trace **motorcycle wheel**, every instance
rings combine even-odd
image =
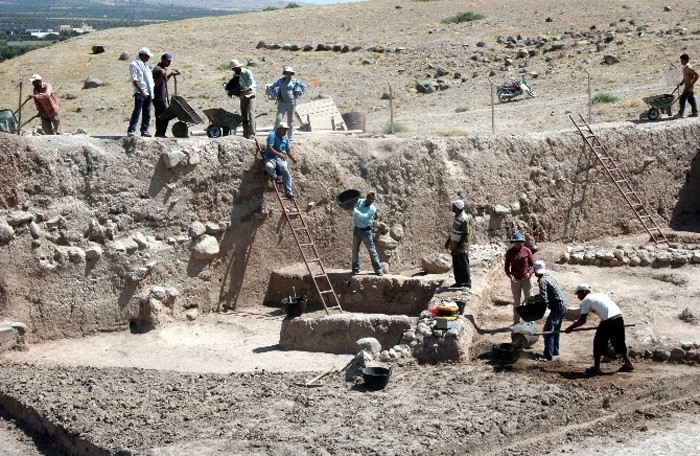
[[[501,92],[497,94],[500,102],[503,103],[510,101],[512,98],[512,97],[509,93],[505,92]]]
[[[528,94],[532,97],[536,97],[537,95],[537,93],[536,89],[532,88],[531,88],[529,89],[528,90]]]

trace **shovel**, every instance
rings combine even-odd
[[[560,334],[565,333],[564,331],[560,330],[558,331],[549,331],[534,333],[532,333],[533,337],[535,335],[539,336],[540,335],[547,335]],[[597,327],[592,327],[580,328],[580,327],[572,330],[572,332],[581,331],[589,331],[596,330],[599,328]],[[625,324],[624,327],[632,327],[636,326],[636,324]]]
[[[311,387],[317,387],[324,386],[321,384],[315,382],[317,382],[324,377],[328,375],[337,370],[335,366],[334,366],[320,374],[304,383],[295,383],[296,386]]]

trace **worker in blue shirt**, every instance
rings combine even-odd
[[[369,253],[372,265],[376,275],[382,276],[383,272],[372,236],[372,226],[377,209],[374,203],[376,197],[375,192],[367,192],[366,198],[359,198],[354,207],[353,214],[353,239],[352,262],[352,275],[358,274],[360,270],[359,254],[360,242],[365,245]]]
[[[264,153],[265,169],[270,176],[272,180],[276,180],[281,175],[284,191],[284,196],[289,199],[294,198],[292,190],[292,177],[287,165],[287,156],[293,163],[297,162],[291,151],[289,137],[286,135],[288,126],[285,122],[280,122],[274,131],[270,132],[267,138],[267,146]]]

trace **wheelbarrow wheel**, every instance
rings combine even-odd
[[[660,116],[660,111],[656,108],[653,107],[648,110],[647,115],[648,119],[653,120],[657,120]]]
[[[222,136],[222,129],[220,126],[214,125],[209,125],[206,130],[207,136],[210,138],[218,138]]]
[[[187,124],[185,122],[179,121],[175,123],[174,123],[171,129],[172,134],[177,138],[185,138],[189,137],[188,128]]]

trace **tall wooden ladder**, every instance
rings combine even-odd
[[[631,186],[628,180],[616,163],[582,116],[578,113],[578,120],[572,115],[568,115],[587,145],[592,151],[605,170],[608,175],[625,199],[638,219],[649,234],[656,245],[664,243],[669,245],[669,242],[655,221],[651,214],[643,204],[635,191]]]

